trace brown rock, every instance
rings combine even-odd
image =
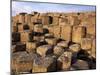
[[[12,26],[12,32],[17,32],[17,26]]]
[[[71,41],[72,28],[73,27],[69,26],[65,25],[67,26],[62,26],[61,29],[61,38],[67,41]]]
[[[44,35],[46,39],[47,38],[52,38],[53,37],[53,33],[48,33]]]
[[[59,46],[55,46],[53,50],[54,54],[58,56],[62,55],[64,51],[64,49],[63,48]]]
[[[54,37],[59,38],[60,38],[60,35],[61,31],[60,33],[61,29],[60,26],[53,26],[54,29],[53,34],[54,32]]]
[[[57,39],[55,38],[46,38],[45,40],[48,44],[52,45],[56,45],[57,41]]]
[[[24,32],[23,24],[18,24],[18,32]]]
[[[81,48],[85,50],[87,50],[91,49],[92,45],[92,39],[90,38],[82,38],[81,43]]]
[[[34,31],[34,24],[32,22],[27,24],[29,24],[29,27],[30,31]]]
[[[15,52],[16,51],[15,47],[16,49],[16,45],[12,45],[11,50],[11,52]]]
[[[18,52],[14,54],[13,53],[12,64],[12,70],[13,68],[17,71],[16,72],[22,73],[26,72],[30,72],[31,69],[32,71],[33,60],[31,56],[25,52]]]
[[[79,25],[80,23],[80,21],[77,16],[68,16],[68,20],[69,24],[73,26],[74,25]]]
[[[29,14],[25,14],[25,23],[27,24],[31,23],[31,16],[33,15]]]
[[[64,16],[65,17],[60,17],[59,20],[59,25],[64,25],[68,24],[68,19]]]
[[[21,40],[21,42],[25,42],[29,41],[29,32],[23,32],[19,34],[21,34],[20,38]]]
[[[40,42],[44,41],[44,36],[35,36],[34,35],[33,40]]]
[[[66,52],[68,51],[64,52],[58,59],[57,62],[57,66],[59,70],[61,70],[66,71],[70,69],[71,65],[71,61],[72,53],[70,52]]]
[[[57,46],[60,46],[65,48],[68,47],[69,41],[62,41],[58,43],[57,42]]]
[[[50,26],[48,26],[49,33],[54,33],[54,26],[52,25]]]
[[[19,42],[20,40],[20,33],[18,32],[13,32],[12,35],[12,42]]]
[[[53,16],[53,23],[54,25],[58,25],[59,21],[59,17],[57,16]]]
[[[82,47],[78,44],[73,44],[69,46],[69,49],[73,52],[78,52],[81,48]]]
[[[83,60],[77,60],[77,62],[73,64],[72,65],[74,69],[75,67],[75,70],[85,70],[89,69],[89,66],[87,62]]]
[[[26,45],[26,51],[28,51],[30,53],[34,53],[36,48],[37,48],[38,44],[37,42],[27,42]]]
[[[43,26],[41,25],[35,25],[34,27],[34,31],[37,32],[43,33]]]
[[[25,23],[25,14],[27,13],[20,13],[18,16],[18,22],[21,23]]]
[[[26,45],[22,43],[17,43],[15,48],[16,52],[21,51],[26,51]]]
[[[86,28],[83,26],[73,26],[72,39],[73,42],[77,43],[81,43],[82,37],[83,39],[86,35]]]
[[[42,24],[45,25],[49,25],[50,23],[50,17],[46,15],[44,16],[42,16]]]
[[[50,57],[46,57],[44,58],[40,58],[34,59],[33,70],[32,68],[32,73],[37,73],[40,72],[38,73],[43,72],[51,72],[56,70],[56,64],[54,58]]]
[[[53,53],[53,50],[51,45],[42,45],[44,46],[39,46],[36,51],[37,51],[37,53],[44,57],[45,56]]]
[[[96,57],[96,39],[93,39],[92,45],[92,49],[91,54],[95,59]]]

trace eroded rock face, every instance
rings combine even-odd
[[[12,38],[11,59],[11,63],[12,73],[30,73],[50,72],[63,71],[76,70],[80,70],[95,69],[96,67],[96,40],[95,35],[96,37],[95,28],[96,25],[95,20],[95,12],[85,13],[61,13],[44,13],[34,12],[30,14],[25,13],[21,13],[15,16],[13,16],[12,25]]]

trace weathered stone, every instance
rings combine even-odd
[[[25,51],[26,49],[26,45],[22,43],[17,43],[15,48],[16,52],[21,51]]]
[[[60,17],[59,20],[59,25],[64,25],[68,24],[68,19],[65,17]]]
[[[37,48],[38,44],[37,42],[27,42],[26,45],[26,51],[28,51],[30,53],[34,53],[36,48]]]
[[[61,29],[60,26],[53,26],[54,30],[53,29],[54,37],[59,38],[60,38]]]
[[[62,41],[58,43],[57,42],[57,46],[60,46],[65,48],[68,47],[69,41]]]
[[[44,16],[42,16],[42,24],[45,25],[49,25],[50,23],[50,17],[46,15]]]
[[[93,39],[92,44],[92,49],[91,54],[95,59],[96,57],[96,39]]]
[[[22,73],[26,72],[30,72],[32,70],[33,60],[31,56],[25,52],[18,52],[14,54],[13,55],[12,62],[12,66],[16,71],[17,72]]]
[[[82,12],[74,13],[51,13],[53,12],[43,13],[33,12],[32,14],[22,13],[12,17],[12,41],[11,54],[12,52],[11,59],[11,71],[19,74],[22,73],[31,73],[50,72],[60,71],[75,70],[80,70],[95,69],[96,67],[96,36],[95,32],[96,26],[96,14],[91,12],[87,12],[81,13]]]
[[[50,26],[48,26],[49,33],[54,33],[54,26],[52,25]]]
[[[30,14],[25,14],[25,23],[27,24],[31,23],[31,19],[32,15]]]
[[[58,56],[62,55],[64,51],[64,49],[63,48],[59,46],[55,46],[53,50],[54,54]]]
[[[81,43],[81,48],[85,50],[88,50],[92,48],[92,39],[90,38],[82,38]]]
[[[69,46],[69,49],[73,52],[79,52],[77,51],[81,50],[81,46],[78,44],[73,44]]]
[[[89,69],[89,66],[87,62],[83,60],[77,60],[77,62],[73,64],[72,65],[73,68],[75,68],[75,70],[85,70]]]
[[[36,51],[37,51],[37,53],[44,57],[45,56],[53,53],[53,50],[51,45],[42,45],[44,46],[39,46]]]
[[[30,31],[30,28],[28,24],[24,24],[23,28],[25,32],[26,31]]]
[[[67,26],[62,26],[61,29],[61,38],[67,41],[71,41],[72,28],[71,26],[65,25]]]
[[[21,23],[25,23],[25,14],[27,13],[20,13],[18,16],[18,22]]]
[[[57,39],[55,38],[46,38],[45,40],[48,44],[52,45],[56,45],[57,41]]]
[[[25,42],[29,41],[29,33],[31,32],[24,32],[20,33],[21,35],[20,36],[20,40],[21,42]]]
[[[34,35],[33,40],[40,42],[44,41],[44,36],[35,36]]]
[[[71,52],[66,52],[68,51],[65,52],[58,58],[57,63],[57,68],[60,70],[66,71],[70,69],[71,64],[71,60],[72,54]]]
[[[23,24],[18,24],[18,32],[24,32]]]
[[[30,31],[34,31],[34,25],[31,21],[31,23],[28,23]]]
[[[78,57],[78,54],[81,49],[81,48],[80,44],[73,44],[69,46],[69,51],[73,52],[72,53],[72,62],[70,63],[75,63]]]
[[[37,73],[40,72],[38,73],[43,72],[51,72],[56,71],[56,60],[55,62],[54,58],[50,57],[47,57],[43,58],[38,58],[34,59],[33,70],[32,68],[32,73]]]
[[[68,16],[68,20],[69,24],[73,26],[74,25],[79,25],[80,23],[80,21],[77,16]]]
[[[54,25],[58,25],[59,21],[59,17],[57,16],[53,16],[53,23]]]
[[[83,39],[86,35],[86,28],[83,26],[73,26],[72,39],[73,42],[77,43],[81,43],[82,37]]]
[[[12,26],[12,32],[17,32],[18,28],[17,30],[17,26]]]
[[[38,17],[39,16],[32,16],[31,18],[31,22],[34,23],[37,21]]]
[[[44,33],[43,32],[43,26],[41,25],[35,25],[34,28],[34,32]]]
[[[12,42],[19,42],[20,40],[20,33],[18,32],[13,32],[12,35]]]
[[[16,51],[15,47],[16,49],[16,45],[12,45],[11,50],[11,52],[15,52]]]
[[[53,38],[53,34],[52,33],[48,33],[44,35],[46,39],[47,38]]]

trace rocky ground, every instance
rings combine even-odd
[[[15,16],[12,17],[12,38],[11,57],[11,67],[12,75],[18,74],[21,73],[34,73],[49,72],[68,71],[79,70],[83,70],[96,69],[96,31],[95,33],[96,24],[95,20],[96,16],[95,12],[74,13],[44,13],[34,12],[30,14],[24,13],[20,13]]]

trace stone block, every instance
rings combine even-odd
[[[72,26],[64,25],[66,26],[62,26],[61,29],[61,38],[67,41],[71,41],[72,28]]]
[[[92,48],[92,39],[90,38],[82,38],[81,43],[81,48],[85,50],[88,50]]]
[[[37,51],[37,53],[44,57],[47,55],[49,55],[53,53],[53,49],[51,45],[42,45],[44,46],[39,46],[36,51]]]
[[[71,61],[72,53],[70,52],[66,52],[68,51],[65,52],[58,58],[57,63],[57,67],[59,70],[66,71],[70,69],[71,65]]]
[[[73,26],[72,35],[72,42],[79,43],[81,43],[82,37],[83,39],[86,35],[86,27],[82,26]]]

